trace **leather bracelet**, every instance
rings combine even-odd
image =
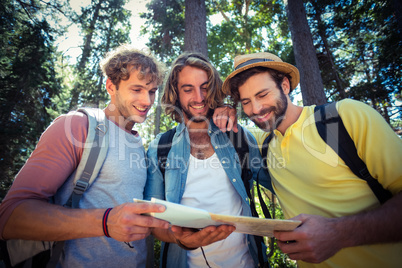
[[[193,248],[191,248],[187,247],[181,243],[177,238],[176,241],[176,242],[179,247],[185,250],[194,250],[198,248],[199,247]]]

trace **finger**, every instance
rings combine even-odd
[[[228,116],[224,115],[220,115],[218,116],[217,117],[217,124],[216,124],[219,129],[223,132],[226,132],[226,127],[228,119]]]
[[[233,129],[234,121],[229,117],[226,125],[226,129],[227,131],[231,131]]]
[[[233,131],[236,133],[238,133],[238,127],[237,120],[236,118],[236,122],[233,126]]]
[[[166,207],[165,206],[160,204],[146,203],[132,203],[128,204],[128,205],[130,209],[131,209],[133,213],[140,214],[155,212],[156,213],[164,212],[166,209]]]
[[[288,254],[298,252],[300,251],[300,247],[298,242],[294,241],[281,241],[277,240],[276,242],[278,246],[281,250],[283,253]]]
[[[135,225],[146,227],[149,228],[157,228],[168,229],[169,227],[169,222],[155,218],[151,216],[140,215],[139,218],[138,224]]]
[[[299,240],[300,237],[298,236],[297,232],[293,231],[274,231],[274,237],[278,240],[284,242],[290,241],[294,241]]]
[[[222,225],[214,229],[210,228],[205,228],[201,234],[200,232],[200,236],[199,239],[206,245],[227,238],[235,229],[235,227],[227,225]]]

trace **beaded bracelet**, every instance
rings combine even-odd
[[[107,220],[110,212],[112,209],[113,208],[107,208],[105,212],[102,219],[102,225],[104,234],[106,237],[110,237],[108,230],[107,224]]]

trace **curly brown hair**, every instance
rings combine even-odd
[[[117,88],[121,80],[128,80],[132,69],[139,70],[138,77],[139,79],[143,79],[150,74],[151,82],[156,81],[157,85],[162,84],[164,77],[166,68],[164,64],[155,59],[155,57],[151,54],[128,45],[121,45],[114,50],[107,53],[104,59],[100,63],[103,74],[108,77]]]
[[[173,118],[177,122],[182,122],[182,116],[180,112],[181,108],[179,100],[179,92],[177,87],[179,74],[185,66],[190,66],[204,70],[207,74],[208,78],[206,102],[206,105],[212,110],[219,106],[223,105],[223,100],[226,96],[222,90],[222,81],[217,70],[212,65],[208,59],[202,54],[194,52],[183,52],[173,63],[171,69],[167,77],[161,103],[165,106],[165,113]]]

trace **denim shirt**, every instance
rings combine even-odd
[[[188,131],[184,123],[180,123],[177,127],[166,162],[165,175],[165,181],[158,166],[157,149],[161,133],[151,143],[148,149],[147,156],[148,161],[147,180],[144,192],[144,199],[150,199],[153,197],[175,203],[180,203],[185,190],[190,154],[190,140]],[[242,216],[251,216],[250,201],[247,195],[246,190],[242,182],[240,161],[235,149],[226,134],[220,131],[211,119],[207,132],[211,139],[211,143],[227,175],[235,189],[242,199]],[[259,183],[266,188],[271,189],[271,181],[265,170],[261,168],[262,164],[261,155],[254,137],[252,136],[250,132],[243,128],[249,143],[249,162],[254,181],[257,177],[259,171]],[[187,252],[173,243],[169,245],[169,250],[167,256],[167,267],[187,267]],[[247,239],[250,252],[257,267],[258,261],[257,248],[253,236],[247,235]],[[165,243],[162,243],[161,256],[161,264],[162,262],[162,256]],[[250,188],[254,182],[250,179]],[[264,252],[263,256],[266,257],[265,248],[263,248]]]

